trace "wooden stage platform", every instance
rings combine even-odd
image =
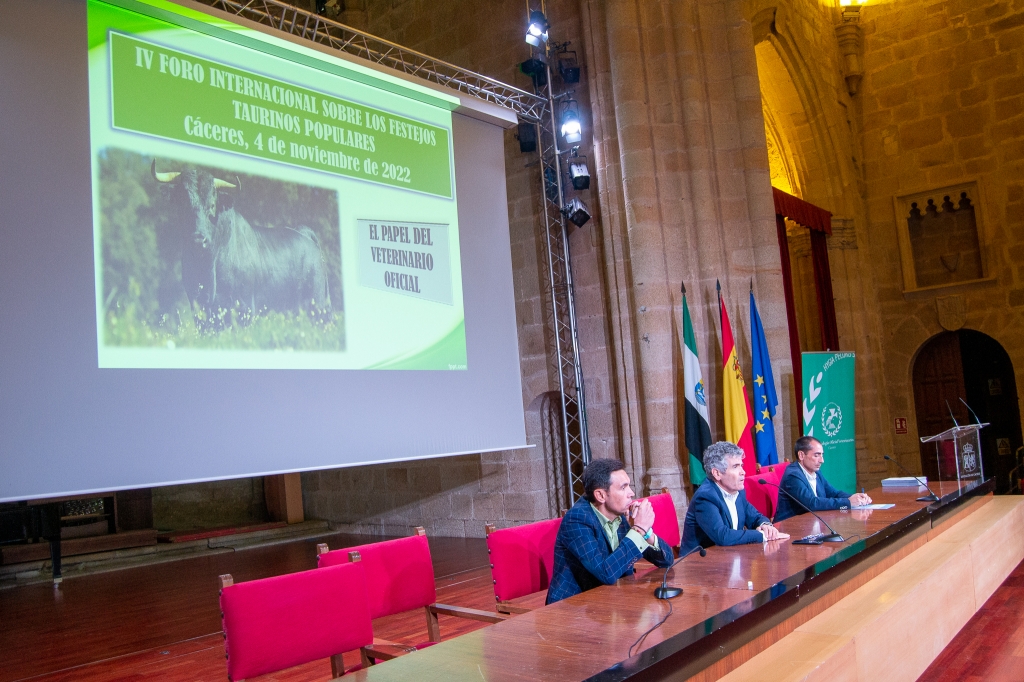
[[[651,594],[663,571],[644,570],[636,576],[493,626],[452,618],[441,619],[442,644],[378,666],[351,679],[426,680],[517,680],[730,679],[868,679],[881,665],[886,674],[873,679],[915,679],[1024,556],[1024,497],[993,498],[984,487],[966,493],[943,487],[943,503],[929,506],[912,501],[918,491],[871,492],[876,501],[897,503],[893,510],[827,514],[829,520],[850,542],[808,547],[783,543],[711,549],[706,558],[692,556],[671,572],[669,581],[686,591],[672,602],[672,614],[630,657],[627,650],[637,637],[668,614],[668,605]],[[59,590],[39,585],[0,591],[0,680],[224,680],[226,675],[214,576],[229,571],[240,581],[314,567],[316,541],[304,541],[66,580]],[[483,540],[431,539],[440,601],[478,608],[494,608]],[[409,644],[424,639],[423,616],[418,612],[374,621],[377,636]],[[330,665],[326,659],[259,679],[297,681],[330,679]],[[794,536],[810,533],[818,522],[806,515],[779,524]],[[335,535],[323,538],[333,549],[366,541],[365,537]]]

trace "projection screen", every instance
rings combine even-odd
[[[187,3],[158,0],[94,0],[43,2],[8,2],[0,35],[0,316],[0,502],[524,447],[525,438],[508,229],[502,129],[516,120],[507,112]]]

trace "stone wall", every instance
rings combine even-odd
[[[787,159],[796,195],[833,213],[833,235],[828,240],[840,349],[854,351],[857,356],[857,466],[860,485],[873,485],[887,473],[882,454],[891,451],[891,431],[884,429],[888,420],[881,361],[881,319],[874,302],[874,275],[868,243],[866,208],[863,198],[864,177],[858,110],[859,95],[850,95],[836,33],[842,17],[836,3],[768,0],[746,0],[743,9],[752,26],[763,105],[768,114],[781,157]],[[807,284],[809,264],[799,258],[808,247],[803,233],[792,244],[799,260],[793,264],[800,283]],[[805,287],[798,291],[798,309],[816,306],[814,289]],[[802,350],[817,350],[821,346],[815,332],[800,333]],[[798,408],[789,422],[787,452],[795,433],[802,433]],[[816,323],[817,313],[804,311],[803,321]]]
[[[268,520],[262,477],[170,486],[154,488],[152,492],[153,515],[154,527],[160,530],[184,530],[225,526],[258,524]]]
[[[914,357],[925,342],[943,329],[939,321],[939,298],[967,310],[963,326],[990,334],[1008,350],[1020,381],[1024,340],[1021,328],[1024,299],[1019,262],[1023,254],[1021,158],[1024,153],[1024,3],[989,0],[871,2],[861,8],[859,21],[847,22],[834,2],[748,0],[744,7],[755,36],[762,93],[783,158],[788,160],[799,196],[834,213],[834,230],[829,246],[841,346],[858,352],[858,463],[860,483],[870,485],[891,472],[880,456],[891,451],[909,468],[919,467],[911,376]],[[981,188],[981,237],[985,277],[979,282],[907,292],[902,269],[907,266],[899,248],[895,197],[977,180]],[[863,42],[851,63],[839,41],[853,35]],[[893,417],[908,417],[911,425],[907,435],[894,434]]]
[[[910,418],[909,434],[895,437],[894,450],[906,466],[919,467],[917,437],[916,427],[911,379],[915,355],[927,340],[942,331],[937,308],[939,298],[960,297],[966,310],[965,327],[983,332],[1000,342],[1013,360],[1018,386],[1024,379],[1024,222],[1024,20],[1024,2],[988,0],[902,0],[897,3],[871,5],[861,10],[864,39],[863,143],[870,251],[883,327],[884,370],[890,415]],[[904,291],[893,196],[952,185],[976,179],[981,185],[981,236],[986,278],[979,282],[913,292]]]
[[[669,487],[683,511],[686,478],[683,430],[680,282],[685,282],[708,396],[713,433],[722,438],[720,380],[721,347],[715,283],[720,280],[741,356],[749,359],[748,293],[753,282],[780,383],[792,375],[771,195],[765,135],[750,23],[744,19],[741,3],[704,1],[616,2],[581,2],[594,122],[595,152],[601,212],[600,237],[604,250],[603,270],[611,293],[604,310],[612,332],[614,393],[624,461],[647,488]]]

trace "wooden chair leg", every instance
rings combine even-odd
[[[365,648],[360,648],[360,658],[361,664],[364,669],[369,667],[374,664],[372,660],[369,656]]]
[[[429,606],[425,608],[426,619],[427,621],[428,639],[432,642],[439,642],[441,641],[438,618],[437,614],[433,612]]]
[[[332,673],[332,678],[337,678],[342,676],[345,674],[345,670],[343,658],[343,654],[335,654],[330,657]]]

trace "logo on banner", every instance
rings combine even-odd
[[[811,407],[823,389],[820,387],[823,377],[823,373],[819,371],[816,377],[812,377],[808,385],[810,405],[806,396],[803,402],[803,413],[806,435],[810,436],[814,436],[814,428],[812,425],[812,420],[817,409],[817,406]]]
[[[704,385],[703,380],[699,380],[695,386],[695,398],[700,406],[706,406],[706,401]]]
[[[829,437],[835,437],[841,430],[843,420],[842,411],[839,405],[833,402],[829,402],[824,408],[822,412],[821,424],[825,434]]]
[[[977,466],[977,456],[973,444],[967,442],[962,449],[962,459],[965,472],[971,472],[975,470]]]

